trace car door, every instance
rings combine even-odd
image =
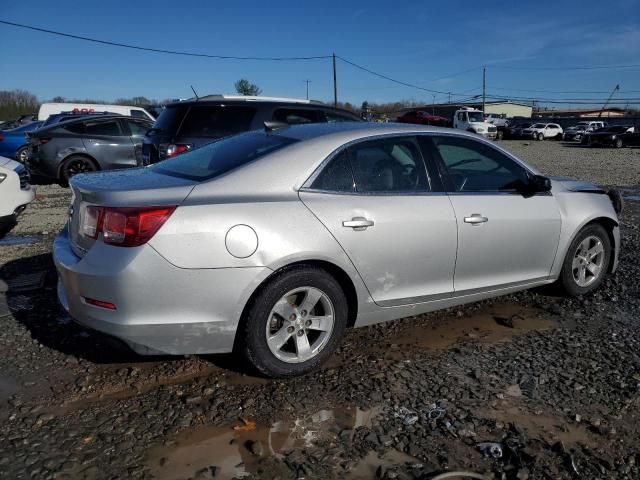
[[[118,118],[111,118],[109,119],[99,119],[88,121],[84,124],[84,131],[82,140],[88,153],[99,162],[101,169],[110,169],[131,167],[136,165],[135,159],[132,154],[132,144],[128,132],[124,131]]]
[[[301,199],[340,244],[360,274],[374,301],[381,306],[405,305],[439,299],[452,294],[457,238],[454,212],[446,194],[432,190],[416,137],[403,136],[364,141],[343,149],[327,161],[323,169],[310,180],[300,192]]]
[[[147,131],[151,128],[152,124],[151,122],[144,120],[132,120],[126,119],[121,121],[125,132],[128,132],[131,143],[131,147],[130,151],[132,163],[138,166],[143,165],[142,152],[142,145]]]
[[[561,224],[560,211],[551,192],[532,194],[523,193],[532,175],[524,166],[486,142],[467,137],[442,135],[430,137],[432,153],[444,176],[449,196],[457,218],[458,246],[454,282],[456,294],[499,287],[530,283],[548,277],[558,246]]]

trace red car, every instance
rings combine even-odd
[[[430,114],[424,111],[410,111],[397,118],[397,122],[402,123],[419,124],[426,125],[445,126],[443,127],[449,126],[450,122],[447,118],[435,115]]]

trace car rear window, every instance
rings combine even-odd
[[[188,112],[184,121],[180,129],[179,135],[186,137],[196,137],[219,138],[250,130],[252,120],[253,120],[257,108],[245,106],[205,105],[194,105]]]
[[[268,134],[261,132],[249,132],[214,142],[185,154],[161,162],[149,167],[159,173],[199,181],[209,180],[281,149],[298,141],[291,138]]]
[[[152,127],[161,133],[174,134],[177,130],[186,110],[186,106],[182,105],[178,105],[174,106],[169,106],[163,109]]]

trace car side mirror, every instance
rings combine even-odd
[[[552,186],[550,178],[540,175],[535,175],[530,178],[529,186],[531,191],[538,193],[543,192],[547,192],[551,191]]]

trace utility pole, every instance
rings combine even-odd
[[[451,101],[451,92],[448,92],[448,102],[450,105]]]
[[[334,107],[337,107],[338,100],[337,97],[337,85],[336,64],[336,56],[334,52],[332,56],[333,68],[333,78],[334,98]]]
[[[606,107],[610,101],[615,92],[619,90],[619,84],[615,86],[615,87],[609,96],[598,115],[598,118],[602,118],[601,117]]]
[[[482,109],[483,113],[485,111],[486,93],[486,66],[483,66],[483,71],[482,96]]]
[[[435,94],[432,94],[433,99],[432,106],[432,114],[435,115],[435,96],[436,98]]]
[[[308,79],[302,81],[306,83],[306,98],[308,101],[309,97],[309,83],[312,81]]]

